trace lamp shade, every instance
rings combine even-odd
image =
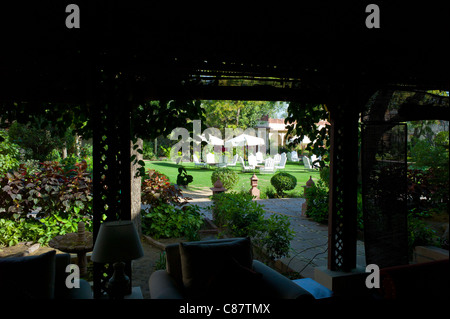
[[[95,242],[92,255],[91,260],[98,263],[112,263],[121,261],[125,261],[137,259],[143,256],[143,249],[138,234],[134,225],[131,221],[114,221],[112,222],[105,222],[101,224],[99,232]]]

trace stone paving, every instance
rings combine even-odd
[[[267,215],[274,214],[288,215],[291,223],[291,229],[295,232],[294,238],[291,242],[291,256],[280,259],[283,263],[293,270],[298,272],[304,277],[310,278],[314,279],[314,268],[320,266],[327,266],[328,250],[328,227],[313,221],[301,215],[301,207],[305,200],[302,198],[285,198],[283,199],[266,199],[258,200],[258,203],[263,205]],[[207,217],[212,218],[211,213],[205,208],[213,204],[207,197],[211,195],[211,191],[206,187],[203,191],[199,190],[192,192],[188,191],[184,191],[185,195],[192,197],[191,203],[199,206]],[[364,246],[362,241],[357,241],[357,264],[361,266],[365,266]]]

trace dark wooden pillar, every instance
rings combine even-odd
[[[131,187],[130,152],[130,109],[126,92],[117,74],[112,70],[101,67],[102,73],[97,83],[95,95],[91,106],[94,119],[93,124],[93,177],[94,191],[93,204],[94,226],[94,243],[102,221],[131,220]],[[105,284],[112,273],[112,267],[106,267],[102,264],[94,263],[94,298],[100,298],[105,290]],[[128,263],[125,270],[131,280],[131,263]],[[105,272],[108,276],[104,277]]]
[[[331,119],[331,127],[330,132],[331,144],[330,155],[331,159],[330,164],[329,227],[328,228],[329,233],[328,252],[328,270],[336,270],[349,271],[356,267],[356,246],[357,200],[358,145],[358,120],[354,105],[338,105],[330,109]]]

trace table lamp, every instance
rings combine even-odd
[[[131,221],[121,221],[105,222],[101,224],[98,235],[96,239],[91,258],[92,261],[98,263],[113,263],[114,272],[107,285],[108,293],[111,299],[122,299],[129,287],[130,283],[129,277],[125,275],[124,270],[125,265],[124,261],[138,259],[144,255],[141,243],[138,234],[134,225]]]

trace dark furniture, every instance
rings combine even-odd
[[[401,300],[410,301],[415,299],[426,300],[443,300],[448,301],[450,297],[450,282],[449,259],[434,261],[415,264],[403,265],[384,268],[380,270],[380,289],[377,289],[376,297],[388,300]]]
[[[79,288],[67,288],[66,284],[66,280],[70,273],[66,272],[66,268],[71,262],[70,254],[57,254],[54,250],[43,254],[34,256],[4,258],[0,259],[0,300],[23,299],[92,299],[92,293],[90,284],[81,278]]]
[[[315,300],[311,294],[274,270],[253,258],[251,242],[247,237],[174,244],[166,246],[166,270],[159,270],[154,272],[149,279],[150,294],[152,299],[233,299],[248,299],[266,298]]]

